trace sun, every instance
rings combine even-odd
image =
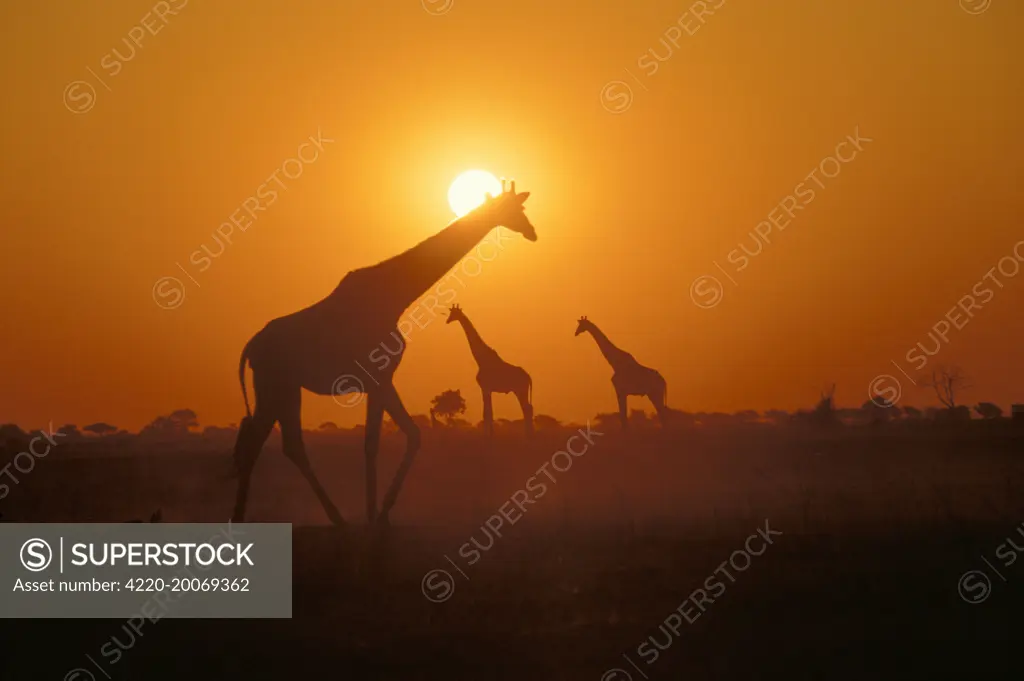
[[[457,217],[462,217],[481,204],[485,199],[487,194],[499,195],[502,191],[502,186],[498,179],[492,174],[483,170],[468,170],[459,175],[452,183],[448,192],[449,205]]]

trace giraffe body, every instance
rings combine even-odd
[[[398,330],[397,320],[364,313],[359,301],[372,298],[373,292],[367,270],[358,270],[348,274],[329,297],[297,312],[272,320],[249,341],[245,354],[254,373],[258,371],[271,383],[293,384],[319,395],[338,395],[339,388],[343,388],[390,383],[405,351],[405,339]],[[343,386],[337,385],[338,377],[353,376],[359,380]],[[385,349],[388,362],[370,360],[383,355],[376,348]]]

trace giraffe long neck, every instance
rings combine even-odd
[[[402,253],[367,269],[366,274],[379,281],[374,288],[375,303],[382,312],[397,320],[403,312],[447,273],[476,245],[489,233],[493,226],[468,217],[453,221],[441,231]]]
[[[462,317],[459,320],[463,328],[470,346],[471,352],[479,367],[497,358],[497,353],[484,342],[472,323],[468,318]]]
[[[594,326],[589,330],[603,355],[613,368],[617,368],[628,355],[628,353],[616,347],[601,330]]]

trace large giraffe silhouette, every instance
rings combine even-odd
[[[639,364],[633,355],[615,346],[598,327],[583,316],[578,322],[575,336],[588,332],[592,335],[605,358],[613,369],[612,382],[617,395],[620,417],[623,429],[628,429],[627,398],[631,395],[647,396],[655,407],[662,426],[666,424],[669,410],[666,405],[667,395],[667,383],[658,371]]]
[[[275,423],[280,424],[284,454],[299,467],[332,522],[341,526],[343,519],[316,477],[304,449],[300,419],[302,388],[318,395],[365,394],[367,403],[364,447],[366,467],[366,505],[368,521],[386,523],[420,444],[420,432],[401,401],[392,381],[405,349],[405,336],[397,330],[400,315],[454,266],[495,227],[504,227],[536,242],[537,236],[523,209],[530,192],[516,193],[514,180],[508,189],[502,180],[503,193],[488,197],[479,207],[416,246],[376,265],[349,272],[328,297],[298,312],[272,320],[247,343],[240,358],[239,376],[247,413],[240,426],[234,454],[239,480],[233,520],[243,522],[253,468],[260,452]],[[383,415],[385,410],[406,436],[406,451],[377,515],[377,459]],[[255,409],[250,413],[245,383],[246,362],[252,368]],[[423,303],[433,299],[431,310],[439,307],[436,295],[425,296]]]
[[[485,430],[490,436],[494,433],[492,398],[492,393],[514,393],[520,402],[527,435],[533,434],[532,380],[524,369],[504,361],[493,348],[489,347],[482,339],[472,323],[459,306],[455,305],[451,309],[446,323],[458,322],[462,325],[469,343],[471,351],[479,369],[476,378],[482,392]]]

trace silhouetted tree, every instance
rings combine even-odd
[[[323,423],[319,425],[319,430],[324,431],[334,431],[338,430],[337,424],[332,421],[328,421]]]
[[[735,419],[741,423],[752,423],[758,421],[760,417],[759,413],[754,410],[743,410],[735,413]]]
[[[993,403],[987,402],[978,403],[974,408],[975,412],[984,419],[998,419],[1003,415],[1003,411],[1000,407]]]
[[[89,433],[100,437],[113,434],[117,432],[117,428],[110,424],[103,422],[99,422],[87,425],[82,428],[83,432]]]
[[[536,430],[554,430],[562,427],[561,421],[551,416],[544,414],[538,414],[534,416],[534,426]]]
[[[81,433],[75,424],[66,424],[58,428],[56,432],[69,439],[78,439],[82,437]]]
[[[939,401],[949,410],[957,408],[956,399],[957,395],[961,390],[971,387],[970,381],[958,366],[947,367],[940,365],[933,370],[930,380],[926,381],[924,385],[933,388]]]
[[[159,416],[139,432],[140,437],[147,437],[170,438],[186,435],[199,426],[196,413],[190,409],[179,409],[166,416]]]
[[[168,418],[181,429],[190,430],[198,428],[199,424],[197,415],[192,409],[180,409],[171,413]]]
[[[453,419],[466,412],[466,401],[461,395],[460,390],[446,390],[432,399],[432,412],[438,416],[444,418],[446,422],[449,426],[453,425]]]
[[[24,441],[28,435],[15,424],[5,424],[0,427],[0,442],[6,442],[10,440],[14,440],[19,442]]]

